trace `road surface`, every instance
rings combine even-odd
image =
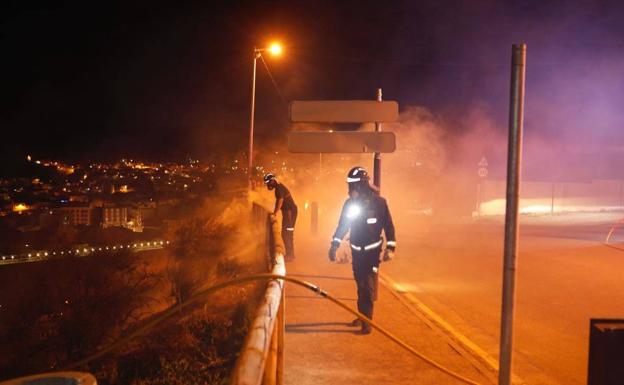
[[[516,307],[514,330],[514,373],[528,384],[554,384],[579,385],[586,384],[590,318],[624,318],[624,251],[612,249],[601,244],[614,221],[612,217],[599,220],[570,215],[553,218],[523,218],[520,233],[519,255],[517,260]],[[397,217],[398,239],[398,252],[395,260],[384,265],[382,270],[461,333],[497,360],[502,279],[503,220],[456,223],[430,223],[414,227]]]

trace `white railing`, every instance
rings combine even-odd
[[[285,299],[284,280],[271,280],[268,284],[262,300],[258,308],[247,338],[239,356],[232,376],[231,385],[282,385],[284,381],[284,357]],[[268,243],[272,262],[271,273],[278,275],[285,275],[286,271],[283,257],[284,247],[275,215],[268,215],[265,209],[263,215],[258,215],[262,212],[258,205],[254,205],[254,216],[256,220],[264,215],[269,241]]]

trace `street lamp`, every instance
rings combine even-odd
[[[257,59],[261,57],[263,52],[268,52],[274,56],[279,56],[282,52],[282,46],[278,43],[272,43],[268,48],[254,48],[253,70],[252,83],[251,110],[250,114],[249,135],[249,144],[248,167],[248,186],[250,191],[253,186],[252,182],[253,152],[253,138],[254,124],[255,102],[256,73]]]

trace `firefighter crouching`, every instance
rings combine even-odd
[[[350,231],[350,240],[352,256],[352,266],[355,280],[357,285],[358,304],[358,310],[369,318],[373,319],[373,303],[377,298],[377,285],[380,260],[387,261],[392,260],[396,246],[395,231],[386,200],[379,195],[374,187],[370,185],[368,172],[363,167],[354,167],[349,172],[347,178],[349,196],[342,209],[337,229],[334,234],[329,251],[329,258],[333,263],[336,259],[336,251],[345,235]],[[370,325],[355,318],[351,326],[361,326],[361,334],[367,334],[371,332]],[[386,248],[382,256],[383,239],[380,233],[384,230],[386,241]]]
[[[294,234],[297,215],[297,207],[289,190],[281,183],[279,183],[276,177],[273,173],[267,173],[263,179],[265,184],[269,190],[275,190],[275,200],[274,214],[277,215],[278,211],[282,210],[282,228],[281,235],[284,242],[286,255],[284,257],[285,261],[293,261],[295,257],[294,248]]]

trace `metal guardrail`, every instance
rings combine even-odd
[[[232,376],[231,385],[282,385],[284,381],[284,340],[285,318],[285,297],[284,282],[280,280],[273,280],[268,283],[261,303],[258,308],[248,336],[239,356]],[[267,234],[268,246],[271,258],[271,274],[285,275],[286,271],[283,257],[285,248],[280,233],[276,217],[260,206],[255,204],[252,213],[254,222],[258,223],[263,217]]]

